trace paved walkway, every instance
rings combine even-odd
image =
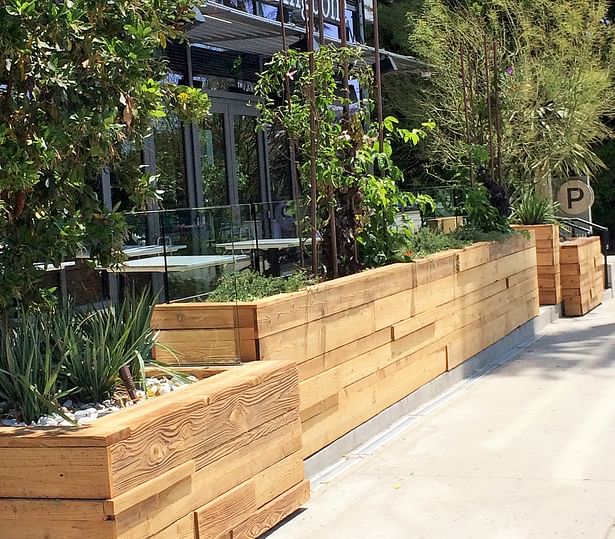
[[[426,408],[409,427],[374,453],[357,457],[358,463],[316,488],[307,509],[269,535],[271,539],[363,539],[566,538],[615,538],[615,301],[610,301],[583,318],[561,320],[548,327],[545,336],[519,357],[473,382],[439,405]]]

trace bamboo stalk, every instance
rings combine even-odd
[[[495,93],[496,135],[497,171],[498,183],[502,184],[502,161],[501,154],[502,136],[501,113],[500,105],[499,84],[498,77],[499,79],[499,67],[497,51],[497,44],[495,40],[493,43],[493,61],[494,65],[493,67],[495,74],[494,80],[495,82]]]
[[[494,154],[493,131],[493,120],[492,107],[490,75],[489,62],[490,55],[488,51],[487,37],[485,33],[483,36],[484,58],[485,81],[486,87],[486,98],[488,117],[488,133],[489,155],[489,171],[491,180],[494,180]]]
[[[468,151],[471,151],[470,146],[471,148],[472,143],[470,131],[470,118],[468,98],[468,92],[465,68],[465,58],[464,60],[465,50],[462,43],[460,46],[460,60],[461,74],[463,94],[464,110],[465,122],[466,138],[468,146]],[[471,153],[469,156],[469,169],[471,182],[474,183],[474,170]]]

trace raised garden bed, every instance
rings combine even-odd
[[[600,237],[590,237],[588,238],[578,238],[561,244],[560,260],[564,313],[568,316],[580,316],[586,314],[601,303],[604,291],[604,260],[601,250]]]
[[[539,300],[541,305],[559,305],[562,301],[561,279],[560,264],[560,249],[559,226],[554,224],[544,224],[542,225],[516,225],[512,228],[519,230],[533,231],[536,239],[537,262],[538,270]]]
[[[169,330],[175,343],[181,330],[184,341],[183,350],[188,350],[195,339],[190,328],[196,326],[199,342],[215,338],[221,313],[233,312],[237,323],[234,350],[250,349],[249,360],[289,359],[297,363],[299,369],[304,456],[309,456],[446,371],[454,368],[538,314],[538,291],[534,235],[529,238],[517,234],[503,242],[481,243],[463,249],[444,252],[413,263],[391,265],[310,287],[303,291],[273,297],[249,303],[229,304],[177,304],[157,306],[154,321],[164,343]],[[207,362],[207,356],[189,353],[196,361]]]
[[[464,218],[461,216],[450,216],[448,217],[433,218],[427,219],[426,223],[428,227],[434,230],[444,233],[450,233],[455,231],[459,227],[463,225]]]
[[[180,539],[226,537],[257,537],[299,507],[309,497],[309,484],[304,480],[299,412],[298,369],[292,362],[258,362],[227,370],[180,391],[106,417],[87,427],[58,429],[0,428],[0,538],[5,539]]]

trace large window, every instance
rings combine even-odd
[[[201,177],[204,206],[211,206],[228,205],[229,199],[225,129],[224,115],[220,113],[213,113],[203,124],[199,134],[201,158]]]
[[[157,184],[162,193],[161,198],[161,206],[165,209],[182,208],[189,207],[189,199],[186,169],[186,161],[184,135],[184,131],[178,118],[169,114],[167,117],[157,122],[153,135],[155,152],[156,173],[158,177]]]

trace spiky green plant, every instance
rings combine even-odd
[[[61,373],[63,366],[63,356],[57,354],[52,331],[53,315],[41,313],[29,314],[21,311],[14,321],[4,323],[0,328],[0,398],[9,402],[16,410],[18,420],[28,423],[34,422],[41,416],[54,413],[68,419],[62,411],[58,401],[69,394],[73,390],[62,386]]]
[[[151,326],[151,317],[153,310],[153,301],[150,293],[146,292],[139,296],[129,295],[119,305],[77,316],[77,326],[74,332],[67,331],[64,343],[66,354],[65,370],[68,378],[77,389],[77,395],[84,401],[99,401],[111,397],[120,383],[119,371],[122,367],[129,365],[138,384],[143,385],[145,378],[145,364],[151,362],[153,349],[155,342],[155,333]]]
[[[512,205],[512,212],[510,218],[511,222],[524,225],[552,224],[557,223],[556,215],[560,205],[547,197],[539,194],[533,189],[522,189],[519,193],[513,200]]]

